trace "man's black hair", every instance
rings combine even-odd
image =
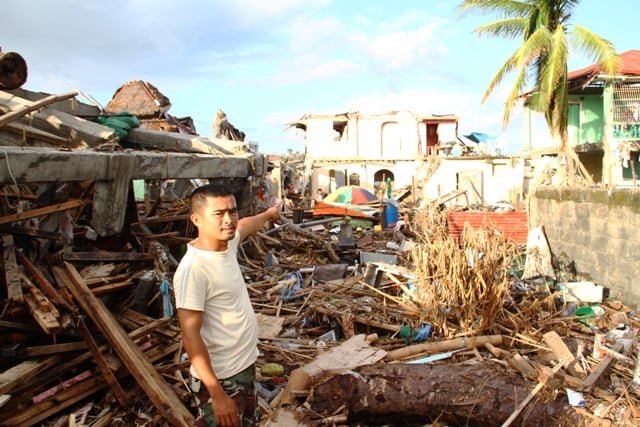
[[[221,197],[234,196],[234,194],[229,187],[218,183],[213,183],[201,186],[195,189],[191,194],[190,199],[191,211],[194,212],[202,205],[207,197]]]

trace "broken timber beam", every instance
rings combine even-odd
[[[86,343],[89,348],[104,379],[109,385],[119,404],[124,408],[128,407],[129,401],[124,391],[118,381],[115,375],[111,370],[95,340],[93,338],[90,331],[82,317],[79,317],[78,319],[81,332]]]
[[[0,234],[0,240],[2,244],[0,254],[2,254],[2,260],[4,279],[7,289],[7,295],[9,302],[20,304],[23,302],[24,298],[22,291],[22,286],[20,280],[18,267],[16,262],[14,241],[13,240],[13,236],[8,234]]]
[[[59,365],[64,360],[62,354],[57,354],[53,356],[45,358],[35,358],[24,361],[0,373],[0,394],[5,394],[12,393],[13,390],[35,377],[40,373],[46,371]]]
[[[35,286],[27,276],[21,272],[19,277],[25,288],[30,291],[24,295],[24,300],[29,312],[44,331],[48,334],[52,334],[61,331],[63,327],[59,320],[60,314],[57,308],[42,292],[39,288]]]
[[[19,108],[4,114],[0,116],[0,128],[9,123],[21,117],[55,102],[75,97],[79,93],[75,92],[71,92],[60,95],[51,95],[36,102],[29,102],[25,105]]]
[[[0,224],[5,224],[41,216],[53,213],[67,210],[86,205],[91,202],[86,200],[70,200],[65,202],[41,208],[34,209],[32,210],[4,216],[0,217]]]
[[[58,241],[65,239],[65,236],[58,232],[52,232],[44,230],[40,230],[33,228],[27,228],[18,226],[4,225],[0,225],[0,233],[9,233],[15,235],[27,236],[34,237],[40,239],[44,239]],[[6,192],[5,194],[0,193],[0,196],[6,196]],[[21,198],[25,198],[26,195],[22,195]]]
[[[20,118],[29,113],[28,122],[39,129],[75,143],[77,148],[95,147],[105,143],[118,141],[118,136],[114,130],[106,126],[69,114],[46,105],[72,97],[71,94],[55,95],[35,101],[28,100],[7,92],[0,91],[0,104],[6,105],[12,111],[0,117],[8,123]],[[74,91],[73,96],[78,94]],[[23,120],[27,120],[26,116]]]
[[[19,123],[12,123],[4,125],[3,130],[11,133],[20,137],[12,138],[16,141],[15,145],[21,145],[23,144],[31,146],[39,146],[43,143],[50,145],[72,149],[75,148],[75,144],[65,139],[52,134],[48,132],[42,131],[34,127]]]
[[[102,301],[96,297],[86,285],[80,275],[72,264],[65,262],[63,271],[59,271],[59,277],[66,277],[65,284],[83,309],[109,341],[124,364],[164,418],[173,425],[187,427],[193,424],[194,417],[176,395],[172,388],[166,383],[162,377],[148,361],[142,352],[126,333],[122,327],[104,305]]]
[[[217,138],[209,138],[170,132],[159,131],[143,128],[135,128],[130,130],[124,140],[125,142],[139,144],[148,147],[164,150],[175,150],[181,152],[211,154],[235,154],[231,148],[224,146],[233,142],[226,140]],[[237,146],[238,142],[232,143]]]
[[[578,363],[576,358],[557,332],[553,331],[550,331],[543,334],[543,339],[547,344],[555,355],[557,357],[566,361],[564,366],[571,375],[576,376],[584,376],[585,372],[581,365]]]
[[[145,253],[129,252],[71,252],[69,253],[63,253],[62,258],[66,261],[80,261],[103,262],[132,262],[136,261],[151,262],[154,260],[153,255]]]
[[[56,304],[67,306],[66,301],[64,301],[55,288],[44,276],[37,266],[36,266],[20,251],[16,251],[22,265],[31,275],[38,287]]]

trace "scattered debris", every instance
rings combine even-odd
[[[608,300],[606,290],[589,283],[559,282],[542,229],[515,233],[486,218],[487,209],[475,211],[483,220],[459,222],[459,211],[474,215],[470,206],[456,207],[436,200],[424,207],[415,207],[407,189],[397,189],[403,196],[393,223],[380,217],[352,217],[347,207],[324,211],[294,204],[284,213],[290,220],[271,226],[242,243],[239,254],[243,272],[259,323],[258,395],[265,425],[424,425],[427,420],[437,425],[621,425],[638,423],[637,334],[640,322],[634,311],[617,301]],[[95,181],[44,183],[13,181],[0,186],[0,232],[1,248],[0,423],[4,426],[51,425],[191,425],[194,400],[188,384],[189,371],[174,310],[171,280],[186,243],[195,237],[185,197],[198,182],[163,182],[158,185],[175,185],[176,194],[155,195],[149,187],[142,198],[127,197],[122,207],[123,227],[116,233],[97,233],[93,227],[98,188]],[[53,132],[43,110],[50,100],[34,107],[33,101],[0,91],[1,118],[14,123],[19,110],[30,117],[31,132],[47,132],[48,144],[62,138],[70,144],[63,150],[84,150],[121,139],[102,126],[71,139]],[[163,130],[132,129],[138,142],[162,137]],[[199,139],[193,151],[209,149],[221,141]],[[263,207],[256,197],[247,201],[246,211]],[[384,207],[373,202],[368,206],[384,216]],[[12,133],[0,124],[0,138]],[[189,135],[171,140],[187,142]]]

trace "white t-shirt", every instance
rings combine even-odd
[[[257,345],[258,333],[258,324],[237,259],[237,251],[240,235],[236,230],[236,235],[229,243],[226,251],[209,251],[198,249],[189,244],[186,253],[178,265],[174,276],[173,285],[177,308],[182,308],[204,312],[201,335],[208,349],[214,371],[218,379],[226,379],[242,371],[256,361],[258,353]],[[198,377],[192,366],[191,373]]]

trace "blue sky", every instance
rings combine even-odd
[[[302,135],[294,130],[285,131],[286,124],[307,113],[328,114],[350,111],[377,112],[406,109],[422,114],[458,114],[460,133],[482,132],[496,137],[507,152],[516,153],[521,148],[522,119],[516,112],[506,130],[502,129],[503,102],[509,87],[499,87],[484,104],[479,103],[490,80],[519,41],[481,38],[472,33],[477,26],[497,20],[492,16],[457,15],[458,0],[387,1],[365,0],[236,0],[224,2],[213,0],[130,0],[95,1],[77,0],[20,0],[3,4],[0,46],[4,52],[18,52],[27,60],[29,76],[24,88],[47,93],[64,93],[78,89],[105,105],[124,82],[141,79],[150,82],[171,100],[170,115],[192,117],[201,136],[210,136],[213,118],[218,109],[224,110],[232,124],[246,133],[249,140],[257,142],[262,153],[283,153],[303,150]],[[584,0],[575,10],[573,21],[612,41],[619,52],[640,48],[631,34],[637,28],[640,5],[636,0]],[[570,71],[591,64],[591,59],[575,54],[570,63]]]

